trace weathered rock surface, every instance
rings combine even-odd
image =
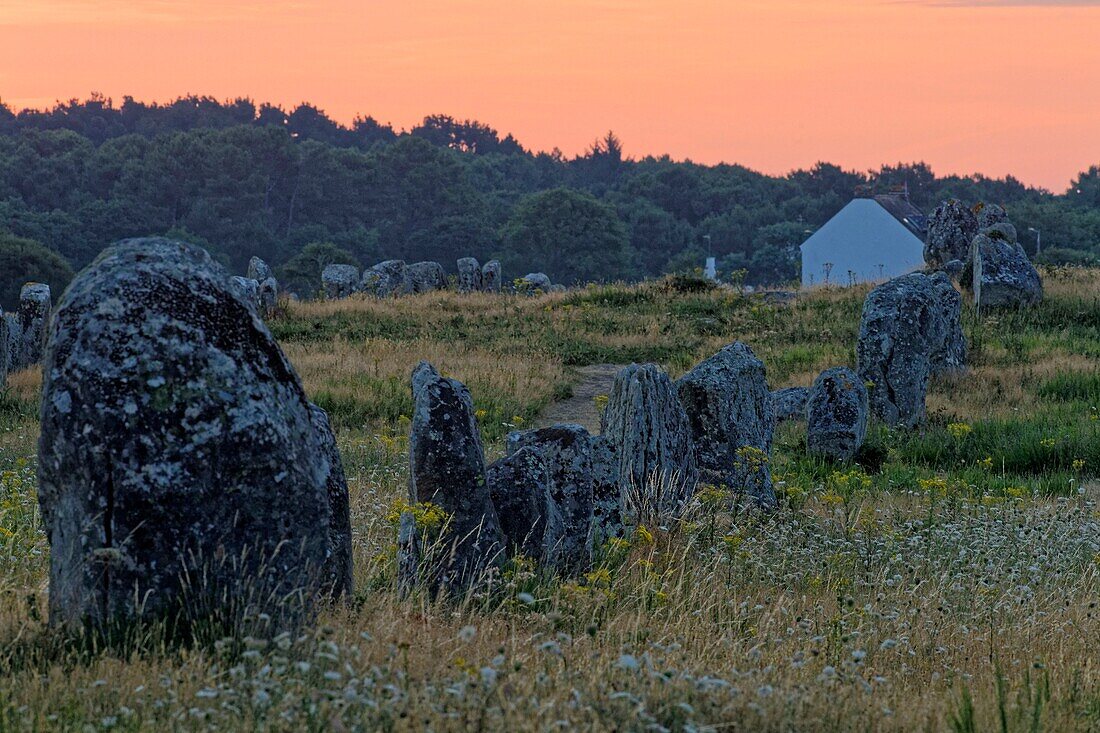
[[[600,435],[591,438],[593,499],[592,538],[593,548],[597,547],[612,537],[624,537],[627,523],[637,520],[627,514],[628,508],[623,493],[618,450],[608,436]]]
[[[470,257],[465,257],[457,260],[458,275],[457,282],[458,292],[465,293],[478,292],[482,290],[482,269],[480,264],[477,259]]]
[[[623,503],[634,516],[668,518],[677,517],[693,494],[699,479],[691,428],[673,382],[661,368],[654,364],[632,364],[617,374],[601,423],[601,436],[608,440],[617,457]]]
[[[388,260],[377,264],[363,272],[360,287],[361,291],[375,297],[383,298],[412,292],[410,283],[406,273],[407,267],[403,260]]]
[[[5,386],[10,364],[9,320],[0,308],[0,387]]]
[[[259,314],[261,310],[259,291],[260,283],[253,279],[240,276],[232,276],[230,279],[230,285],[236,295],[251,306]]]
[[[971,249],[971,287],[978,309],[990,308],[1027,307],[1039,303],[1043,297],[1042,283],[1037,271],[1020,247],[1014,246],[1007,241],[993,238],[985,234],[979,234],[973,241]]]
[[[322,272],[322,283],[325,297],[330,300],[335,300],[345,298],[353,294],[359,289],[360,279],[359,269],[352,265],[342,264],[331,264],[326,266]]]
[[[178,612],[187,619],[207,613],[268,613],[277,619],[296,616],[323,585],[324,569],[332,552],[329,533],[332,513],[325,487],[327,466],[298,377],[263,324],[230,287],[229,278],[201,248],[155,237],[120,242],[105,250],[69,287],[55,315],[46,353],[39,446],[39,499],[50,544],[50,612],[54,623],[105,622]]]
[[[326,466],[324,471],[325,485],[331,514],[328,533],[329,555],[325,564],[322,581],[333,596],[350,595],[353,591],[352,541],[348,487],[342,461],[328,415],[322,408],[310,402],[309,407],[311,420]]]
[[[1004,208],[997,204],[981,203],[976,208],[976,218],[978,229],[982,230],[998,224],[1006,223],[1010,223],[1009,216]]]
[[[687,415],[703,480],[728,487],[738,494],[752,498],[762,507],[774,507],[775,499],[769,464],[775,421],[774,401],[767,385],[764,366],[747,345],[736,341],[696,366],[676,383],[679,398]]]
[[[543,540],[546,528],[545,516],[550,504],[550,476],[546,460],[538,448],[534,446],[526,446],[492,464],[487,468],[487,480],[490,494],[511,555],[520,554],[537,561],[542,557]]]
[[[973,211],[957,200],[952,199],[941,203],[934,211],[929,220],[924,255],[925,263],[934,268],[939,268],[952,260],[964,261],[968,256],[970,242],[977,233],[979,227],[977,218]]]
[[[429,502],[442,508],[450,516],[441,539],[444,551],[438,568],[430,569],[432,589],[446,588],[453,593],[462,593],[484,582],[489,571],[501,563],[505,556],[505,541],[487,484],[483,450],[470,395],[466,387],[456,380],[443,378],[428,362],[421,362],[412,373],[413,414],[410,441],[410,501]]]
[[[501,263],[497,260],[491,260],[482,266],[481,280],[483,292],[500,293],[502,284],[502,272]]]
[[[419,580],[421,553],[419,532],[416,523],[415,516],[412,512],[406,511],[400,514],[397,543],[397,583],[400,597],[407,597],[416,587]]]
[[[25,368],[40,362],[52,308],[51,292],[49,285],[41,283],[27,283],[21,288],[18,316],[20,327],[21,342],[19,351],[18,368]]]
[[[259,257],[253,256],[249,262],[246,274],[248,278],[261,283],[270,277],[274,277],[274,273],[270,267]]]
[[[944,321],[943,340],[932,356],[932,373],[937,374],[953,372],[961,372],[966,370],[968,349],[961,322],[962,304],[962,297],[946,272],[936,272],[927,277]]]
[[[17,313],[12,313],[6,312],[2,315],[6,326],[7,357],[6,362],[6,372],[9,373],[16,371],[20,368],[19,364],[22,347],[22,328]]]
[[[265,318],[274,314],[278,306],[278,283],[274,277],[269,277],[260,282],[259,291],[260,315]]]
[[[801,420],[806,418],[806,404],[811,390],[805,387],[791,387],[774,391],[772,395],[774,404],[777,423],[789,420]]]
[[[869,399],[867,390],[861,378],[848,367],[837,367],[822,372],[815,381],[806,405],[807,421],[807,449],[811,454],[822,455],[834,460],[845,461],[850,460],[857,454],[865,439],[868,421]]]
[[[922,273],[912,273],[887,282],[873,289],[865,299],[857,347],[858,375],[866,382],[871,382],[870,401],[874,413],[888,425],[912,428],[925,418],[925,399],[928,379],[936,367],[936,356],[943,353],[948,330],[944,317],[944,308],[930,277]]]
[[[543,273],[529,273],[521,278],[518,284],[519,289],[530,294],[534,294],[537,290],[546,293],[551,292],[553,286],[549,277]]]
[[[546,528],[543,537],[543,562],[550,567],[566,573],[578,573],[588,569],[592,560],[592,536],[591,529],[594,507],[593,462],[592,436],[581,425],[561,424],[534,430],[509,433],[508,440],[509,455],[525,447],[533,447],[541,453],[548,467],[550,479],[550,502],[544,517]]]
[[[416,293],[422,293],[445,289],[447,285],[447,278],[444,268],[437,262],[418,262],[407,266],[406,271],[409,292]]]

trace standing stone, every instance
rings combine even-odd
[[[545,517],[546,528],[543,537],[542,561],[548,566],[568,574],[574,574],[586,571],[592,562],[593,477],[592,438],[583,426],[572,424],[561,424],[534,430],[510,433],[507,440],[510,455],[524,447],[534,447],[542,454],[547,463],[550,480],[550,501]]]
[[[419,535],[414,513],[407,511],[400,513],[397,546],[397,583],[400,598],[405,598],[415,589],[419,581],[421,552]]]
[[[374,297],[383,298],[412,292],[406,271],[407,267],[403,260],[387,260],[375,265],[364,272],[360,284],[361,291]]]
[[[490,465],[487,470],[487,481],[492,501],[497,513],[511,555],[520,554],[535,560],[541,559],[545,527],[545,518],[550,502],[550,477],[546,460],[537,447],[531,446],[522,448]]]
[[[269,277],[260,282],[259,289],[259,299],[261,316],[265,318],[272,316],[278,308],[278,283],[274,277]]]
[[[6,316],[0,308],[0,387],[6,386],[6,380],[10,365],[10,361],[9,325],[9,320],[2,316]]]
[[[326,266],[322,272],[322,284],[326,298],[330,300],[342,299],[348,297],[359,289],[360,277],[358,268],[352,265],[342,264],[331,264]]]
[[[87,620],[95,625],[179,613],[185,622],[209,614],[232,621],[264,611],[278,622],[294,620],[324,585],[332,512],[326,490],[326,461],[297,375],[264,325],[230,287],[228,275],[199,247],[160,238],[125,240],[108,248],[70,284],[54,318],[46,354],[39,445],[39,500],[50,544],[50,610],[52,622],[75,626]]]
[[[741,495],[752,498],[760,507],[769,508],[776,505],[769,464],[775,421],[774,402],[767,384],[764,366],[747,345],[736,341],[693,368],[676,383],[679,399],[684,407],[693,436],[697,459],[704,480],[717,485],[724,485]]]
[[[431,583],[433,590],[443,587],[454,593],[461,593],[483,582],[488,572],[502,563],[505,549],[504,538],[487,484],[481,440],[469,392],[465,386],[456,380],[443,378],[428,362],[421,362],[412,373],[413,412],[410,443],[410,500],[415,503],[428,502],[440,507],[449,515],[442,539],[443,554],[437,568],[433,569]]]
[[[772,393],[777,423],[789,420],[798,420],[805,419],[806,414],[805,409],[810,392],[809,388],[801,387],[791,387],[778,390]]]
[[[484,292],[500,293],[502,285],[502,274],[501,263],[497,260],[491,260],[483,265],[481,276],[482,288]]]
[[[238,297],[253,307],[257,314],[260,314],[259,282],[253,279],[239,276],[232,276],[230,279],[230,286]]]
[[[932,268],[939,268],[952,260],[965,260],[968,255],[970,242],[977,233],[979,227],[977,218],[973,211],[956,199],[942,202],[935,210],[929,220],[924,255],[925,262]]]
[[[46,284],[38,283],[27,283],[21,288],[18,316],[21,326],[20,369],[40,363],[52,306],[50,286]]]
[[[612,442],[606,435],[593,436],[591,441],[592,453],[593,508],[592,531],[592,541],[594,549],[612,537],[624,537],[626,533],[626,525],[633,518],[626,515],[625,510],[618,452]]]
[[[815,381],[807,403],[807,448],[810,453],[841,461],[851,460],[858,452],[865,439],[868,421],[869,401],[867,389],[857,374],[847,367],[837,367],[822,372]]]
[[[549,277],[543,273],[529,273],[520,279],[518,283],[518,289],[528,294],[545,293],[551,292],[553,286]]]
[[[2,315],[6,325],[7,355],[7,373],[11,373],[17,371],[22,368],[21,362],[22,348],[22,327],[18,317],[17,313],[6,312]]]
[[[418,262],[406,267],[406,276],[410,293],[422,293],[445,289],[447,285],[447,278],[444,268],[437,262]]]
[[[1042,283],[1037,271],[1021,248],[1006,241],[983,233],[974,238],[971,249],[971,285],[975,303],[979,309],[1028,307],[1039,303],[1043,297]]]
[[[322,581],[332,596],[349,595],[353,592],[352,543],[348,486],[342,461],[328,415],[322,408],[310,402],[309,406],[311,421],[318,440],[321,452],[327,464],[324,472],[325,484],[331,515],[328,534],[330,554],[324,567]]]
[[[250,258],[246,274],[247,277],[261,283],[270,277],[274,276],[272,269],[259,257],[254,256]]]
[[[942,307],[929,277],[921,273],[912,273],[889,281],[873,289],[865,299],[857,347],[858,373],[863,381],[871,383],[870,401],[874,413],[890,427],[912,428],[925,418],[925,399],[928,380],[936,365],[937,355],[943,352],[947,331]]]
[[[967,344],[961,323],[962,301],[961,295],[945,272],[937,272],[927,277],[940,310],[944,325],[944,339],[932,355],[932,374],[938,374],[966,371],[967,357]]]
[[[666,519],[678,516],[694,493],[699,477],[693,444],[693,436],[686,413],[677,396],[676,386],[664,371],[655,364],[633,364],[620,371],[615,380],[601,423],[601,435],[609,441],[617,457],[622,503],[634,517]]]
[[[457,260],[458,276],[457,284],[459,293],[465,293],[478,292],[482,290],[482,270],[480,264],[477,259],[470,257],[465,257]]]

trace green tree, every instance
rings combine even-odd
[[[73,270],[65,259],[34,240],[22,238],[5,231],[0,231],[0,303],[5,309],[14,310],[18,305],[21,288],[26,282],[42,282],[49,285],[55,301],[73,279]]]
[[[633,275],[630,263],[627,231],[613,209],[589,194],[565,188],[557,188],[525,197],[517,205],[503,232],[504,248],[503,257],[510,271],[531,270],[544,272],[555,282],[570,283],[627,278]]]
[[[353,255],[330,242],[313,242],[305,246],[302,251],[285,263],[278,271],[281,286],[305,297],[311,297],[321,289],[321,274],[325,267],[331,264],[347,264],[360,266]]]

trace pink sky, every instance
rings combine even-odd
[[[610,128],[621,136],[630,155],[663,154],[709,163],[734,161],[773,174],[827,160],[853,169],[924,159],[939,173],[1013,174],[1026,182],[1062,191],[1076,173],[1100,160],[1100,0],[999,0],[400,0],[234,0],[0,0],[0,98],[11,107],[40,106],[98,91],[119,100],[125,93],[146,101],[166,101],[187,92],[225,98],[240,96],[289,105],[308,100],[345,123],[360,113],[406,128],[432,112],[475,118],[515,135],[527,147],[577,153]]]

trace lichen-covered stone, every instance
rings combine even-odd
[[[274,276],[273,270],[267,265],[265,261],[258,257],[254,256],[250,258],[246,274],[248,278],[261,283],[265,280]]]
[[[626,499],[623,495],[618,452],[614,444],[607,436],[599,435],[591,438],[593,499],[592,538],[593,547],[598,547],[610,538],[625,536],[627,523],[635,520],[627,515]]]
[[[6,327],[7,355],[6,364],[6,373],[14,372],[20,369],[20,358],[22,347],[22,327],[20,322],[16,313],[4,312],[3,317]]]
[[[458,275],[457,282],[458,292],[463,293],[480,292],[482,289],[482,269],[478,260],[472,257],[465,257],[457,260]]]
[[[968,255],[970,242],[977,233],[979,228],[977,217],[973,211],[959,201],[952,199],[941,203],[934,211],[929,220],[924,255],[925,262],[932,268],[939,268],[952,260],[965,260]]]
[[[547,293],[551,292],[553,286],[549,277],[543,273],[530,273],[520,278],[517,284],[517,289],[528,294],[543,293]]]
[[[278,283],[274,277],[268,277],[260,282],[259,291],[260,315],[265,318],[269,317],[274,314],[278,306]]]
[[[633,364],[618,372],[601,423],[601,436],[609,441],[617,456],[622,496],[634,516],[665,519],[678,516],[694,493],[699,477],[693,444],[693,436],[686,413],[677,396],[676,386],[664,371],[655,364]]]
[[[704,480],[717,485],[725,485],[739,495],[750,497],[761,507],[770,508],[776,504],[769,463],[775,423],[774,402],[767,384],[764,366],[747,345],[737,341],[696,366],[676,383],[678,395],[687,415],[693,437],[697,460]]]
[[[445,289],[447,285],[447,278],[444,268],[437,262],[426,261],[411,264],[407,266],[406,270],[409,292],[414,293],[425,293]]]
[[[932,373],[937,374],[966,371],[968,346],[961,324],[962,300],[961,295],[945,272],[937,272],[928,276],[928,281],[934,293],[944,323],[942,343],[934,350],[932,357]]]
[[[868,294],[864,303],[857,347],[858,373],[863,381],[871,383],[870,401],[873,412],[889,426],[911,428],[924,420],[927,383],[937,364],[937,355],[943,354],[948,331],[944,316],[945,309],[930,277],[922,273],[911,273],[879,285]]]
[[[259,313],[261,308],[260,302],[259,291],[260,283],[253,279],[240,276],[232,276],[230,279],[230,285],[233,289],[236,295],[250,305]]]
[[[980,309],[993,308],[1029,307],[1038,303],[1043,299],[1043,288],[1038,272],[1020,248],[1000,239],[995,239],[985,234],[980,234],[974,238],[971,249],[971,276],[970,286],[974,295],[974,302]]]
[[[166,613],[185,617],[264,612],[278,619],[298,616],[323,585],[332,513],[325,487],[326,462],[298,376],[253,310],[232,291],[227,274],[199,247],[152,237],[123,241],[108,248],[71,283],[54,317],[44,365],[39,452],[39,499],[50,545],[50,609],[53,622],[103,624]]]
[[[490,495],[511,555],[522,554],[530,559],[539,560],[542,555],[543,541],[546,527],[545,518],[550,502],[550,476],[546,460],[538,448],[534,446],[526,446],[492,464],[487,468],[487,479]]]
[[[456,380],[443,378],[428,362],[421,362],[412,373],[413,410],[410,443],[410,500],[415,503],[429,502],[442,508],[449,516],[441,541],[443,551],[438,567],[430,570],[430,584],[433,590],[444,588],[459,595],[485,582],[491,569],[500,565],[505,556],[504,536],[488,488],[481,440],[469,392],[465,386]]]
[[[324,472],[325,484],[331,515],[329,526],[329,555],[325,563],[322,580],[330,589],[332,596],[349,595],[353,592],[352,543],[348,486],[341,457],[333,430],[327,413],[317,405],[310,403],[309,407],[311,419],[326,466]]]
[[[497,260],[491,260],[482,266],[481,280],[483,292],[500,293],[502,285],[502,272],[501,263]]]
[[[21,341],[19,352],[18,368],[24,368],[40,363],[52,306],[50,286],[42,283],[27,283],[21,288],[18,317],[20,323]]]
[[[400,597],[405,598],[416,588],[419,580],[421,553],[419,533],[414,512],[405,511],[400,514],[397,542],[397,584]]]
[[[791,387],[774,391],[772,395],[775,409],[776,421],[778,423],[788,420],[804,420],[806,416],[806,405],[810,392],[809,388],[801,387]]]
[[[352,265],[344,264],[328,264],[322,272],[322,284],[326,299],[332,300],[343,299],[353,294],[359,289],[360,281],[360,276],[358,268]]]
[[[571,424],[561,424],[534,430],[510,433],[508,437],[509,454],[514,453],[524,447],[535,447],[543,456],[549,468],[551,501],[545,515],[546,529],[543,536],[542,561],[550,567],[568,574],[582,573],[590,566],[592,559],[593,480],[592,437],[583,426]]]
[[[375,297],[382,298],[410,293],[412,292],[411,285],[406,271],[407,267],[403,260],[386,260],[364,271],[361,279],[360,288],[362,292]]]
[[[866,436],[869,408],[868,392],[862,380],[855,372],[846,367],[837,367],[822,372],[814,382],[807,404],[807,448],[810,453],[841,461],[851,460],[858,452]]]

